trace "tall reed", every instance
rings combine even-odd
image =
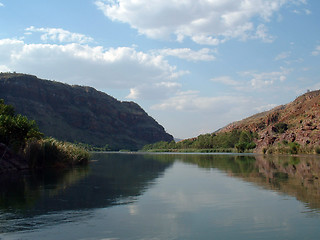
[[[33,139],[28,141],[24,149],[23,156],[28,160],[30,168],[62,167],[64,167],[87,164],[89,160],[89,153],[84,149],[73,144],[67,142],[59,141],[53,138],[48,138],[44,139],[37,140]]]

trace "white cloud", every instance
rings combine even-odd
[[[4,4],[0,2],[0,7],[4,7]]]
[[[219,76],[221,77],[212,78],[211,81],[224,84],[225,85],[234,86],[238,86],[239,84],[240,83],[236,81],[229,76]]]
[[[150,99],[154,100],[165,99],[170,97],[176,94],[177,91],[181,88],[181,84],[180,84],[176,82],[160,82],[158,83],[148,84],[144,84],[130,89],[130,94],[125,98],[132,99]]]
[[[12,70],[6,66],[7,65],[0,65],[0,72],[9,72]]]
[[[269,22],[274,14],[279,11],[282,6],[288,3],[297,2],[293,0],[271,0],[267,1],[247,0],[205,0],[201,1],[187,0],[180,1],[162,0],[141,0],[137,1],[127,0],[97,0],[95,3],[100,10],[109,18],[114,21],[118,21],[129,24],[132,28],[137,29],[139,33],[144,34],[151,38],[171,38],[173,34],[178,41],[183,41],[184,37],[189,37],[195,42],[199,44],[217,45],[231,38],[247,39],[258,38],[266,42],[270,42],[274,39],[267,34],[266,28],[262,23]]]
[[[313,56],[317,56],[320,55],[320,45],[318,45],[318,47],[317,45],[315,49],[312,53]]]
[[[311,10],[307,9],[304,9],[306,15],[311,15],[312,14]]]
[[[292,11],[294,13],[298,15],[303,14],[310,15],[313,13],[308,9],[302,9],[302,11],[296,9]]]
[[[197,43],[199,44],[206,45],[211,45],[215,46],[220,44],[221,43],[225,42],[225,40],[221,40],[217,38],[214,38],[210,36],[202,35],[196,35],[192,37],[192,40]]]
[[[215,60],[215,56],[212,55],[213,51],[213,50],[206,48],[201,49],[198,51],[194,51],[189,48],[185,48],[171,49],[167,48],[167,49],[158,50],[161,55],[168,56],[172,56],[177,57],[181,59],[184,59],[188,61],[195,61],[193,62],[202,61],[211,61]]]
[[[267,103],[269,102],[257,97],[253,97],[234,92],[232,95],[212,96],[203,97],[199,91],[178,91],[175,96],[170,97],[155,105],[151,106],[150,110],[161,122],[166,123],[166,126],[169,132],[174,133],[176,137],[185,138],[193,137],[203,133],[207,133],[212,132],[232,122],[237,121],[257,113],[262,110],[266,110],[275,106]],[[197,126],[186,131],[186,126],[195,126],[195,122]],[[182,124],[173,124],[172,120],[180,122]],[[166,115],[160,114],[163,110]]]
[[[247,76],[251,78],[249,82],[250,82],[251,87],[254,89],[265,89],[270,86],[272,86],[276,83],[282,82],[286,80],[288,75],[292,70],[290,69],[282,68],[281,66],[280,70],[282,71],[264,72],[260,72],[260,73],[252,71],[244,72],[240,74],[246,77],[248,77]]]
[[[268,105],[264,105],[256,107],[253,109],[256,110],[258,112],[262,112],[270,110],[276,107],[277,106],[279,105],[276,104],[266,104]]]
[[[283,52],[279,54],[275,57],[275,59],[273,60],[277,61],[281,60],[286,59],[291,55],[291,52]]]
[[[152,106],[152,109],[161,110],[170,110],[202,112],[204,111],[220,113],[224,112],[226,113],[235,109],[240,105],[246,104],[250,102],[247,98],[239,96],[230,96],[208,97],[203,97],[199,96],[199,91],[187,91],[185,92],[179,92],[174,96],[163,101],[162,103]]]
[[[122,47],[105,49],[102,47],[92,47],[75,43],[62,45],[54,44],[28,44],[21,40],[9,39],[0,39],[0,63],[1,69],[19,72],[35,74],[39,77],[75,84],[88,85],[98,88],[115,88],[130,89],[145,84],[161,84],[163,82],[169,82],[187,73],[186,71],[177,71],[176,67],[171,65],[161,56],[142,52],[130,47]]]
[[[30,27],[25,29],[28,35],[29,34],[35,32],[43,33],[41,36],[41,40],[46,41],[52,40],[51,41],[63,43],[63,42],[74,43],[82,43],[80,44],[93,42],[93,38],[86,36],[82,34],[69,32],[69,31],[59,28],[36,28],[33,26]]]
[[[264,42],[268,43],[272,43],[274,40],[276,38],[268,34],[268,30],[266,26],[264,24],[260,24],[257,28],[255,36],[253,36],[254,40],[256,37],[256,39],[260,39]]]
[[[222,76],[210,79],[214,82],[223,84],[231,87],[235,90],[242,92],[250,92],[259,90],[268,91],[276,85],[286,81],[287,77],[292,71],[292,69],[288,69],[286,68],[280,67],[280,71],[262,72],[252,71],[238,72],[239,79],[235,80],[229,76]]]

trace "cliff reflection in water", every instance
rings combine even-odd
[[[80,219],[89,217],[93,209],[104,208],[116,205],[131,203],[138,201],[138,197],[158,182],[160,177],[177,161],[195,165],[205,170],[216,169],[225,173],[230,177],[239,178],[243,181],[249,182],[269,190],[287,194],[306,204],[308,209],[320,211],[320,182],[319,178],[320,168],[319,157],[308,157],[245,155],[225,154],[221,155],[211,154],[112,154],[96,153],[92,156],[93,162],[86,168],[77,168],[62,172],[58,171],[48,171],[18,175],[14,174],[0,177],[0,233],[5,233],[38,228],[42,225],[49,226],[63,221],[75,222]]]
[[[44,171],[26,172],[20,172],[14,171],[8,174],[2,175],[0,177],[0,210],[9,211],[25,211],[36,206],[38,204],[38,200],[44,198],[49,197],[54,198],[71,186],[78,182],[89,174],[89,167],[82,167],[62,171],[60,170],[49,169]]]
[[[320,211],[320,160],[319,156],[286,156],[276,155],[272,156],[258,155],[230,155],[176,155],[176,159],[185,162],[196,164],[202,168],[208,169],[213,168],[221,170],[225,172],[230,176],[240,178],[248,182],[251,182],[264,188],[293,196],[298,200],[305,203],[308,208]]]
[[[158,177],[163,173],[166,168],[173,163],[154,160],[149,156],[122,154],[94,154],[92,158],[94,160],[88,167],[82,168],[76,168],[65,172],[53,171],[47,171],[29,174],[17,175],[17,173],[1,177],[0,188],[0,233],[23,230],[28,224],[27,228],[38,227],[43,220],[44,216],[49,214],[51,217],[45,219],[46,225],[54,224],[55,221],[61,221],[61,217],[73,222],[72,217],[78,217],[74,213],[77,212],[79,217],[83,217],[84,214],[90,214],[87,210],[99,208],[103,208],[114,205],[132,202],[138,196]],[[67,216],[64,214],[71,211],[74,212]],[[28,219],[32,219],[31,223]]]
[[[296,197],[300,201],[306,203],[308,208],[313,209],[320,210],[320,181],[319,177],[320,173],[320,161],[319,157],[313,156],[274,156],[270,157],[258,156],[256,159],[256,165],[259,170],[259,173],[265,177],[265,182],[258,183],[273,190],[278,190],[292,196]]]

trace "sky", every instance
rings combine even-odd
[[[91,86],[112,96],[121,101],[135,101],[169,133],[178,138],[188,138],[215,131],[232,122],[292,101],[298,96],[310,90],[320,89],[320,0],[67,0],[0,0],[0,72],[15,72],[31,74],[44,79],[54,80],[70,84]]]

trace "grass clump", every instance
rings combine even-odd
[[[50,137],[45,139],[35,140],[35,139],[28,141],[25,148],[23,153],[25,158],[27,159],[31,168],[45,168],[56,167],[61,168],[78,165],[83,165],[88,163],[89,159],[89,153],[84,148],[80,147],[68,142],[59,141]]]

